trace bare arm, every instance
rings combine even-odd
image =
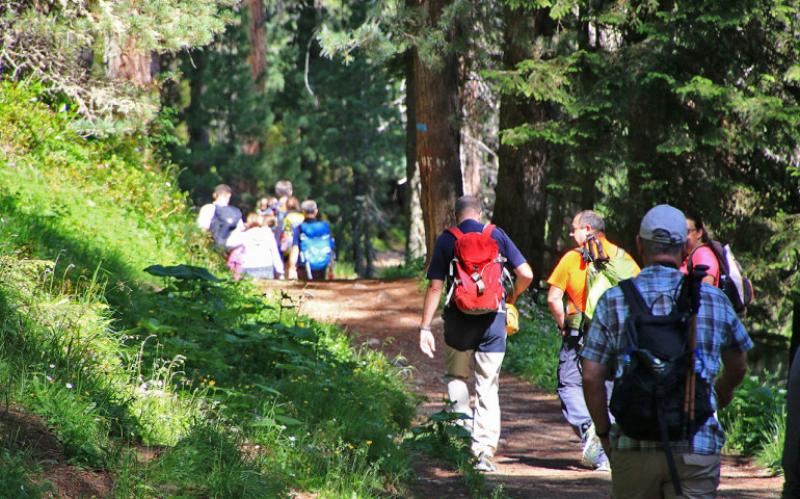
[[[516,277],[514,288],[511,296],[506,299],[508,303],[514,304],[519,297],[530,285],[533,279],[533,273],[529,263],[524,263],[513,269]]]
[[[548,292],[547,301],[549,310],[559,329],[563,332],[565,324],[565,314],[563,302],[564,290],[555,286],[551,285]]]
[[[600,439],[606,453],[610,451],[609,447],[608,432],[611,427],[611,422],[609,418],[607,407],[607,395],[605,381],[608,369],[606,365],[586,359],[581,359],[582,365],[582,378],[584,398],[591,417],[595,425],[596,432],[600,435],[606,435]]]
[[[735,388],[742,382],[747,370],[747,353],[743,351],[729,350],[722,353],[721,357],[723,365],[723,373],[715,380],[715,390],[717,395],[718,409],[722,409],[731,402]]]
[[[444,283],[444,280],[430,279],[428,287],[424,299],[422,316],[420,324],[420,348],[422,352],[431,358],[433,358],[435,350],[435,341],[430,329],[431,324],[439,302]]]

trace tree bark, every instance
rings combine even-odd
[[[498,151],[500,167],[496,189],[496,198],[493,219],[494,223],[503,228],[517,245],[533,268],[536,279],[541,278],[545,247],[546,197],[546,180],[548,157],[546,144],[541,141],[532,141],[515,147],[501,143]],[[545,33],[551,22],[545,10],[538,10],[532,15],[517,9],[505,8],[506,24],[503,61],[505,69],[513,70],[520,61],[541,56],[534,52],[533,38]],[[515,128],[523,124],[531,124],[543,121],[548,118],[548,107],[545,103],[505,93],[501,98],[500,111],[500,130]]]
[[[419,49],[415,47],[413,51],[414,61],[414,92],[416,124],[416,155],[419,167],[421,187],[421,202],[425,227],[427,255],[427,261],[430,260],[436,237],[441,231],[455,223],[453,208],[455,200],[464,193],[459,158],[460,131],[457,122],[460,109],[459,103],[457,61],[452,54],[443,53],[435,63],[420,59]],[[421,5],[429,28],[436,26],[445,7],[449,4],[450,0],[422,0]]]
[[[483,154],[476,142],[481,139],[480,118],[480,86],[477,80],[470,78],[470,54],[463,58],[461,66],[460,84],[461,92],[462,114],[461,159],[464,194],[481,197],[481,171]]]
[[[262,0],[245,0],[247,11],[247,18],[248,36],[250,47],[248,57],[254,89],[259,93],[263,93],[265,88],[266,56],[266,13]],[[252,138],[241,145],[243,154],[250,156],[257,156],[263,148],[263,138]]]
[[[107,46],[105,55],[107,76],[112,80],[121,80],[126,81],[137,87],[144,87],[152,84],[153,80],[151,72],[151,52],[137,48],[135,38],[131,36],[127,38],[124,45],[120,45],[119,40],[113,37],[107,40]]]
[[[406,90],[405,100],[406,110],[406,178],[404,206],[407,219],[407,224],[405,256],[407,262],[417,258],[424,257],[426,253],[425,240],[425,231],[421,203],[421,192],[419,171],[417,162],[416,143],[416,120],[414,90],[414,53],[410,50],[405,54]]]
[[[256,88],[260,91],[264,91],[264,76],[266,69],[266,14],[264,5],[262,0],[247,0],[245,1],[248,12],[248,33],[250,44],[250,51],[248,59],[251,69],[251,74]]]

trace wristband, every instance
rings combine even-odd
[[[610,430],[610,426],[605,432],[601,432],[595,431],[596,436],[601,439],[610,437],[609,436]]]
[[[431,327],[429,326],[420,326],[420,331],[424,331],[431,332]]]

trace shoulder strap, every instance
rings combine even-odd
[[[637,316],[649,315],[649,311],[641,295],[631,279],[626,279],[619,283],[625,297],[626,301],[631,309],[632,315]]]
[[[485,237],[491,237],[492,234],[496,226],[493,224],[486,224],[483,229],[481,234]]]
[[[454,226],[447,229],[445,230],[451,233],[456,239],[457,240],[464,236],[463,232],[456,226]]]

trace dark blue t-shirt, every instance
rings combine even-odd
[[[505,312],[491,314],[475,315],[465,314],[453,305],[445,308],[443,315],[445,330],[445,343],[458,350],[475,350],[483,352],[505,352]],[[427,274],[428,279],[448,280],[451,262],[454,257],[455,237],[449,231],[445,231],[437,238]],[[516,246],[502,229],[495,228],[491,237],[497,241],[500,253],[507,259],[506,266],[511,270],[527,262]],[[481,232],[485,226],[476,220],[466,219],[457,226],[464,233]]]

